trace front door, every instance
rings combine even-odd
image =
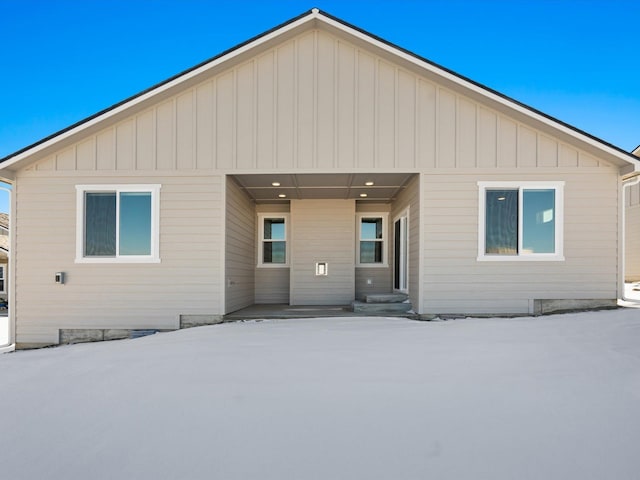
[[[404,212],[402,215],[394,220],[394,290],[406,293],[408,288],[408,244],[407,240],[408,224],[408,212]]]

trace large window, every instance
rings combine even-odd
[[[282,214],[261,214],[259,217],[259,266],[284,266],[288,265],[287,241],[287,221],[288,215]]]
[[[6,282],[5,271],[6,265],[0,265],[0,293],[6,293]]]
[[[377,214],[363,213],[357,215],[358,223],[358,266],[386,266],[387,260],[386,256],[387,214]]]
[[[563,190],[564,182],[479,182],[480,197],[479,202],[479,260],[564,260],[562,248],[563,216]]]
[[[159,185],[78,185],[77,190],[77,243],[76,262],[159,262],[158,233]]]

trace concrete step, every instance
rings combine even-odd
[[[390,294],[373,294],[365,295],[365,303],[401,303],[406,301],[408,297],[406,294],[400,293],[394,293]]]
[[[357,301],[352,302],[353,312],[376,314],[384,313],[395,314],[404,314],[412,309],[411,303],[396,302],[390,303],[369,303]]]

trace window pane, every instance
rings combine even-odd
[[[367,240],[382,239],[382,218],[361,218],[361,240]]]
[[[85,256],[115,256],[116,252],[116,196],[115,192],[101,192],[97,193],[85,193],[85,239],[84,252]]]
[[[516,255],[518,243],[518,190],[486,190],[486,197],[485,240],[485,254],[491,254]]]
[[[522,243],[523,249],[523,253],[555,253],[555,190],[551,189],[544,190],[523,190],[523,217],[522,221],[523,227],[523,238]]]
[[[276,218],[272,219],[264,219],[264,240],[285,240],[285,222],[284,218]]]
[[[120,230],[119,251],[120,255],[151,255],[151,192],[122,192],[120,195]]]
[[[286,263],[286,242],[274,241],[276,242],[263,242],[263,263],[275,263],[282,264]]]
[[[382,252],[383,242],[375,241],[360,241],[360,263],[382,263]]]

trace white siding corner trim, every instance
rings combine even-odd
[[[159,246],[159,220],[160,198],[161,184],[123,184],[119,185],[109,184],[93,184],[89,185],[76,185],[76,254],[75,263],[160,263]],[[85,196],[86,192],[114,192],[118,194],[124,192],[151,192],[151,242],[149,255],[119,255],[104,257],[86,257],[84,250],[85,220]],[[116,220],[116,239],[119,239],[119,222]],[[117,220],[120,213],[116,211]],[[118,245],[115,250],[118,252]]]
[[[524,181],[520,182],[510,181],[505,182],[497,181],[477,182],[479,195],[478,204],[478,261],[495,261],[499,262],[526,261],[565,261],[563,252],[564,242],[563,234],[564,230],[564,181],[550,182]],[[509,189],[518,190],[518,224],[517,229],[518,253],[513,255],[503,254],[487,254],[485,249],[486,233],[486,191]],[[524,190],[548,190],[555,190],[555,201],[553,214],[555,219],[555,236],[554,253],[526,253],[523,248],[523,220],[522,215]]]

